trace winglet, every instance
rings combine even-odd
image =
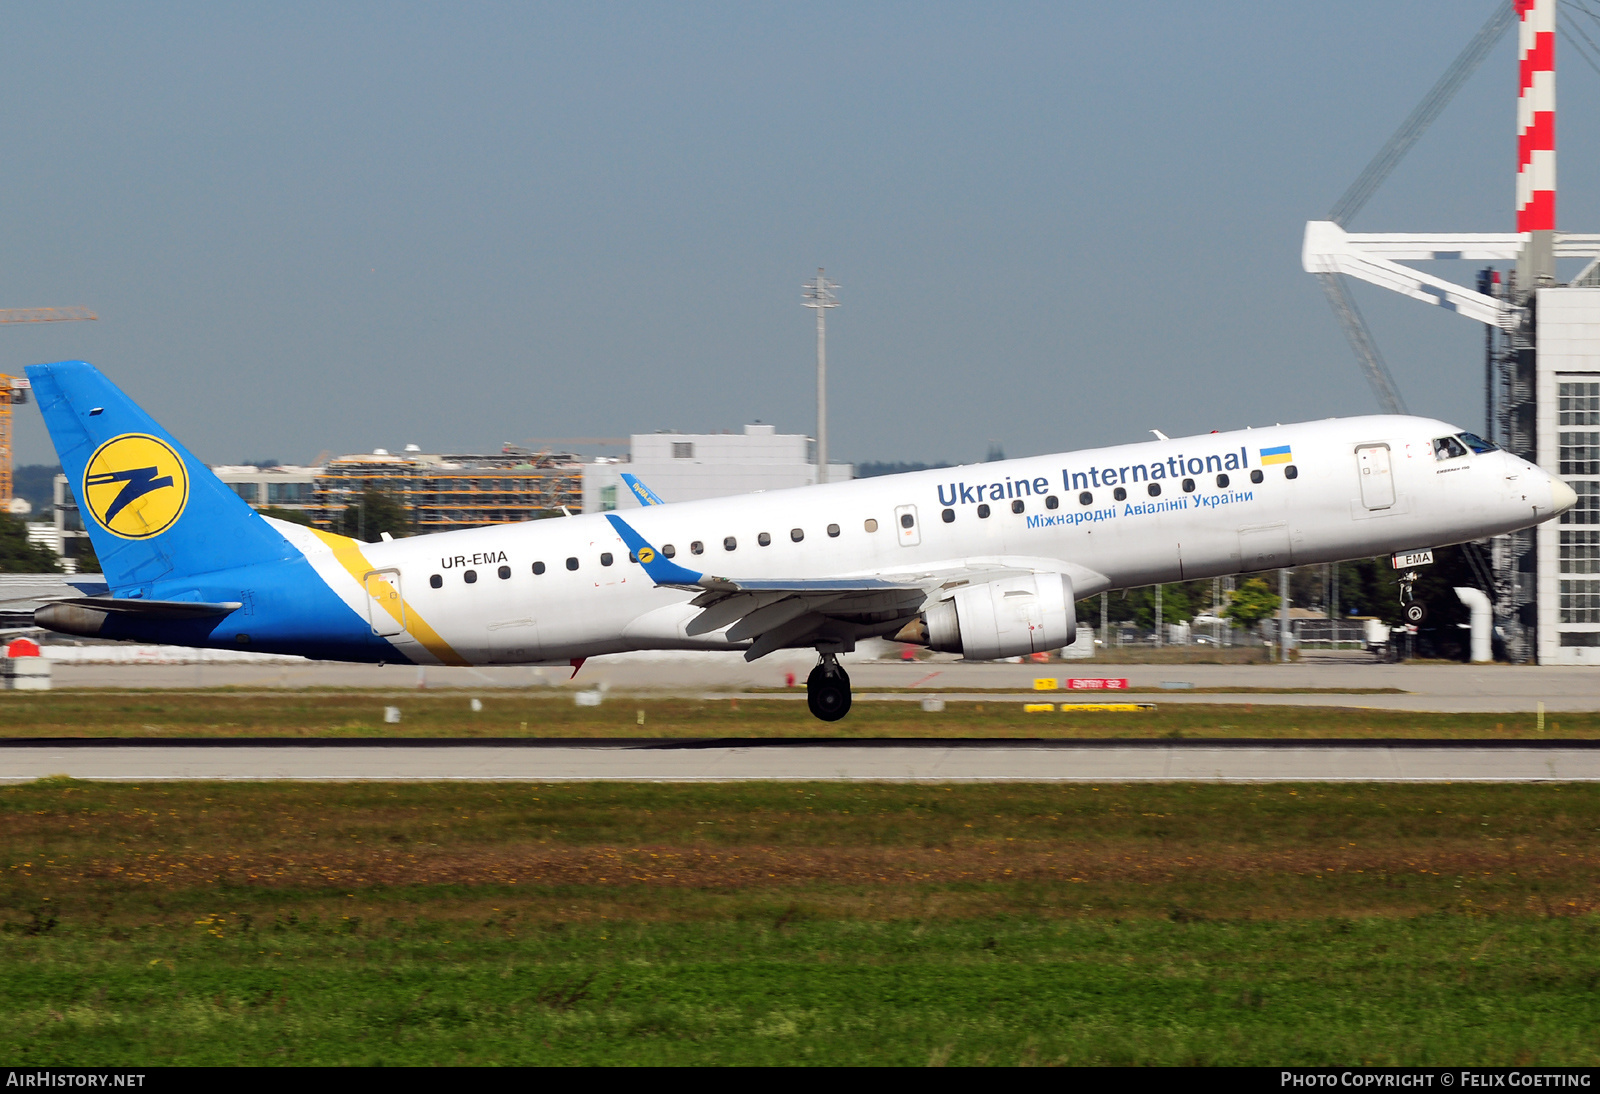
[[[699,586],[704,575],[681,566],[666,558],[615,513],[607,512],[606,517],[656,585]]]
[[[663,500],[652,491],[636,477],[629,473],[621,473],[620,477],[630,490],[636,497],[642,506],[663,505]]]

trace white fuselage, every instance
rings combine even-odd
[[[1549,474],[1508,453],[1496,451],[1439,459],[1431,442],[1460,431],[1444,422],[1414,417],[1372,416],[1205,435],[625,511],[626,520],[644,539],[692,570],[739,579],[807,579],[914,574],[954,563],[993,563],[1066,574],[1076,598],[1114,589],[1354,558],[1477,539],[1536,524],[1563,506]],[[397,581],[406,611],[405,628],[389,640],[414,661],[476,664],[549,662],[638,649],[739,649],[722,631],[690,637],[694,592],[654,585],[602,513],[362,545],[366,563]],[[335,561],[326,544],[303,529],[277,524],[351,607],[368,615],[366,589],[350,564]],[[1288,447],[1290,462],[1262,463],[1262,451]]]

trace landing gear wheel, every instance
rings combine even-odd
[[[807,679],[808,705],[811,713],[820,720],[832,722],[844,718],[851,708],[852,698],[849,676],[833,662],[825,661],[814,668]]]
[[[1423,623],[1428,615],[1424,604],[1417,602],[1412,602],[1404,605],[1403,614],[1406,622],[1411,625],[1419,625]]]

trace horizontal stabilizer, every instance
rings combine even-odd
[[[89,596],[58,602],[81,606],[103,611],[127,613],[156,618],[177,619],[226,615],[242,607],[242,602],[207,602],[151,600],[105,596]]]
[[[225,616],[243,607],[241,602],[223,602],[163,601],[103,596],[91,596],[59,601],[43,606],[34,612],[35,625],[57,632],[87,637],[99,637],[109,617],[117,616],[142,620],[178,622]]]

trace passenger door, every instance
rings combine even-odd
[[[1362,502],[1368,510],[1380,510],[1392,507],[1395,502],[1395,491],[1391,467],[1390,450],[1387,444],[1370,444],[1356,447],[1356,456]]]

